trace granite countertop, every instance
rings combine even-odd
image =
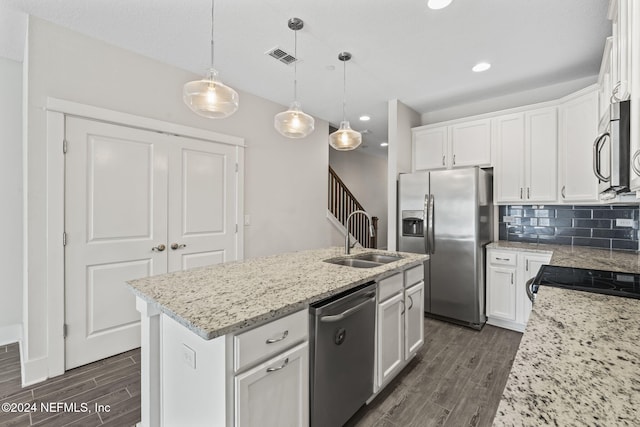
[[[542,287],[539,291],[494,420],[494,426],[534,426],[545,425],[568,426],[636,426],[640,417],[640,317],[640,300],[546,287]]]
[[[550,264],[552,265],[579,268],[636,273],[640,273],[640,253],[632,251],[620,251],[599,249],[579,246],[559,245],[541,244],[518,242],[513,242],[500,240],[491,243],[486,247],[495,249],[518,250],[525,250],[531,252],[552,252],[553,254]]]
[[[403,256],[401,260],[373,268],[356,268],[327,263],[322,260],[343,256],[343,246],[283,254],[220,264],[202,268],[155,276],[130,281],[129,285],[136,295],[157,305],[159,309],[203,338],[208,340],[283,316],[305,308],[312,303],[380,277],[386,277],[400,270],[421,264],[429,256],[420,254],[392,252]],[[371,251],[387,255],[391,252],[369,249],[353,248],[352,255]]]

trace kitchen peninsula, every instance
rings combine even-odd
[[[242,411],[237,393],[239,372],[254,363],[260,371],[276,372],[279,366],[289,365],[302,376],[307,373],[308,305],[372,281],[380,282],[401,272],[419,271],[421,280],[422,265],[428,256],[408,253],[391,253],[402,257],[398,260],[371,268],[355,268],[323,262],[343,255],[343,248],[336,247],[277,255],[134,280],[129,283],[136,296],[136,304],[142,318],[142,426],[170,425],[170,420],[179,420],[185,425],[200,425],[204,419],[211,425],[230,426]],[[272,345],[262,350],[264,342],[251,342],[251,332],[272,326]],[[354,249],[352,256],[367,253],[389,254],[381,250]],[[304,387],[291,382],[290,387]],[[282,357],[274,363],[272,356]]]

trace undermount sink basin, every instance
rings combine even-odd
[[[348,257],[341,257],[324,260],[324,262],[358,268],[371,268],[375,267],[402,259],[402,256],[386,255],[375,253],[366,253]]]
[[[333,258],[331,259],[324,260],[324,262],[352,267],[359,268],[371,268],[383,265],[382,263],[369,261],[361,259],[351,258]]]
[[[385,264],[403,259],[401,258],[403,257],[394,255],[389,255],[374,253],[367,253],[363,254],[354,256],[355,259],[370,261],[382,264]]]

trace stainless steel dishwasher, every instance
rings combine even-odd
[[[340,294],[312,305],[310,310],[311,322],[311,365],[310,422],[312,427],[333,427],[342,426],[366,401],[373,394],[376,291],[376,283],[368,283],[346,293]]]

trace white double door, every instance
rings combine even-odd
[[[140,317],[135,307],[135,298],[124,282],[133,279],[238,259],[237,222],[238,179],[236,169],[240,148],[220,143],[193,139],[78,118],[66,117],[67,152],[65,156],[65,321],[67,333],[65,341],[65,365],[68,369],[108,357],[140,346]]]

